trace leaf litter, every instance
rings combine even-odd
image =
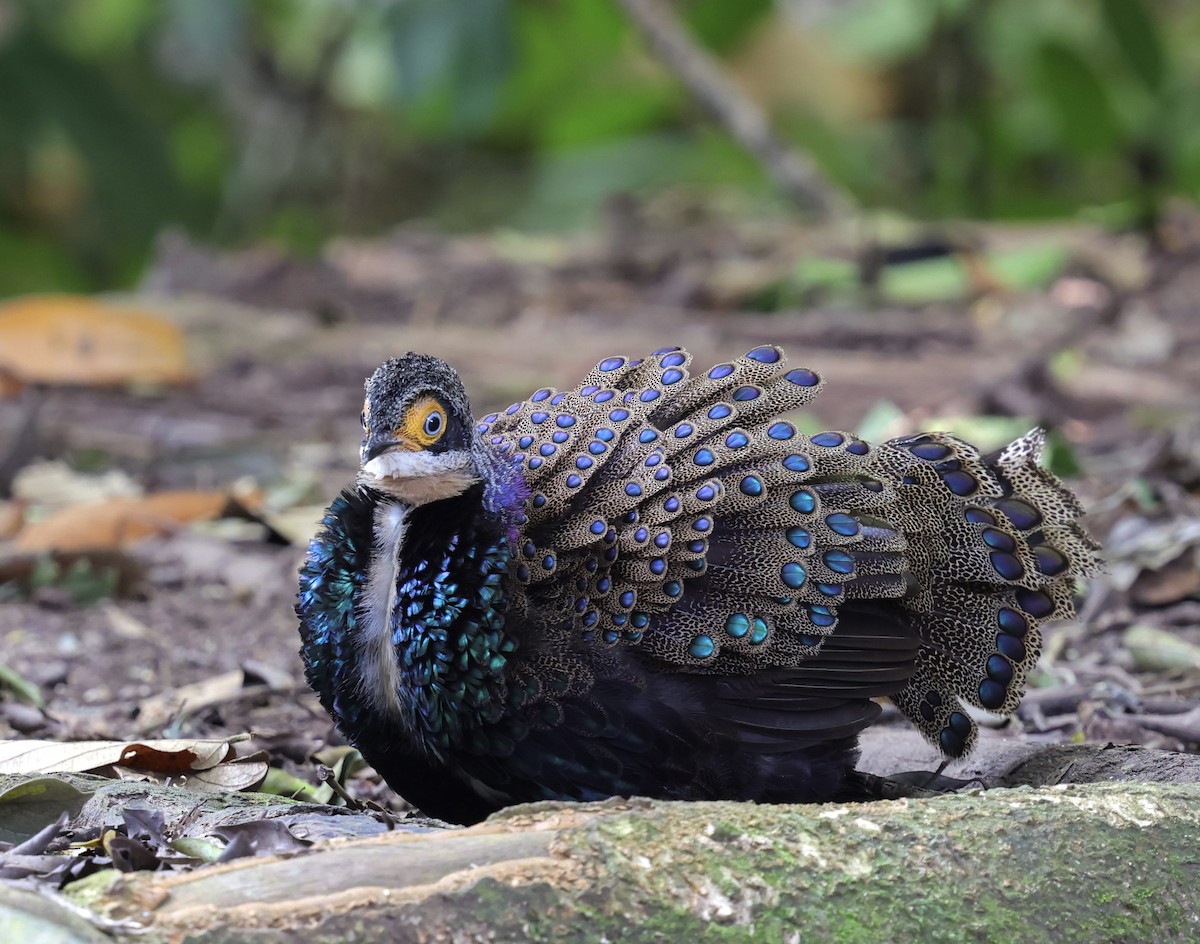
[[[0,505],[0,583],[19,588],[0,608],[3,666],[17,682],[0,690],[0,737],[151,745],[168,736],[197,745],[251,730],[264,756],[228,757],[200,770],[132,770],[107,747],[108,772],[148,779],[101,781],[86,774],[25,774],[34,792],[0,799],[0,823],[20,806],[30,831],[1,854],[64,859],[44,866],[60,884],[94,868],[189,867],[244,849],[290,852],[363,818],[381,829],[408,810],[345,745],[301,680],[292,607],[296,567],[325,501],[353,475],[362,382],[382,350],[433,349],[460,366],[478,408],[491,409],[546,383],[568,385],[602,355],[684,342],[702,361],[771,340],[825,373],[839,392],[810,421],[830,429],[870,425],[889,437],[951,419],[974,435],[1006,435],[1043,421],[1056,429],[1054,467],[1075,470],[1096,531],[1109,547],[1109,570],[1087,586],[1079,619],[1050,633],[1034,687],[1004,735],[1048,742],[1115,739],[1197,750],[1200,674],[1192,658],[1200,640],[1200,425],[1193,406],[1200,401],[1200,245],[1156,256],[1138,239],[1072,232],[1043,289],[975,285],[973,297],[862,310],[855,246],[837,245],[829,255],[849,276],[835,293],[809,285],[796,311],[753,311],[812,250],[814,236],[783,223],[686,222],[648,207],[628,240],[566,241],[535,252],[504,237],[452,239],[404,233],[378,242],[340,240],[313,263],[190,248],[186,266],[165,250],[147,281],[177,294],[129,302],[180,329],[188,377],[167,357],[179,380],[57,374],[37,411],[0,401],[0,470],[11,455],[16,496]],[[237,807],[239,821],[288,823],[240,833],[218,833],[214,799],[281,805]],[[18,553],[20,533],[63,514],[64,530]],[[1002,254],[1021,249],[1021,232],[983,231]],[[255,793],[229,791],[268,764]],[[388,811],[349,817],[347,802]],[[301,822],[283,810],[322,809]],[[44,829],[54,836],[15,852]],[[189,797],[186,811],[169,804],[176,793]],[[61,827],[55,804],[76,813]],[[158,785],[185,776],[188,789]]]

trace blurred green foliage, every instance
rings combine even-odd
[[[13,0],[0,0],[0,293],[119,286],[134,281],[159,231],[171,225],[228,245],[267,237],[309,250],[333,232],[375,232],[416,217],[453,229],[511,226],[554,230],[587,224],[606,195],[684,185],[732,196],[750,212],[786,212],[757,166],[705,119],[683,88],[652,60],[612,0]],[[1200,176],[1200,7],[1191,0],[838,0],[678,0],[692,31],[769,110],[786,138],[814,154],[826,172],[868,207],[887,207],[918,217],[1047,218],[1098,208],[1110,222],[1144,223],[1167,194],[1195,195]]]

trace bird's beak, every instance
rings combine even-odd
[[[421,449],[418,445],[394,430],[376,431],[372,430],[362,442],[361,451],[361,464],[365,466],[370,461],[390,451],[416,452]]]

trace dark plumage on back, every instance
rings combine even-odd
[[[607,358],[571,391],[543,390],[476,424],[457,374],[438,359],[413,353],[387,362],[367,381],[361,476],[332,503],[302,571],[298,609],[307,677],[342,731],[398,792],[432,816],[468,823],[510,803],[547,799],[584,800],[635,794],[679,799],[824,800],[852,793],[857,734],[880,712],[874,699],[886,696],[949,758],[969,752],[977,732],[966,706],[1004,713],[1014,710],[1039,651],[1039,624],[1071,615],[1073,580],[1093,567],[1095,545],[1076,522],[1082,511],[1072,493],[1037,463],[1043,436],[1036,430],[991,456],[950,435],[930,433],[873,446],[842,431],[805,437],[780,415],[811,402],[822,383],[814,372],[789,365],[783,351],[768,346],[694,374],[686,351],[666,348],[645,359]]]

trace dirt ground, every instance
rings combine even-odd
[[[215,736],[251,731],[276,763],[311,781],[318,775],[311,754],[338,737],[303,681],[292,600],[304,539],[325,504],[355,472],[363,378],[386,356],[412,349],[440,354],[460,369],[480,415],[546,385],[569,386],[604,355],[684,344],[702,365],[770,340],[829,381],[807,426],[854,429],[865,420],[871,435],[894,435],[948,423],[991,439],[1019,426],[978,420],[987,414],[1049,424],[1056,434],[1055,462],[1069,469],[1108,550],[1109,568],[1086,588],[1079,621],[1053,629],[1030,696],[1008,735],[1049,740],[1127,741],[1195,751],[1200,741],[1200,243],[1153,248],[1140,238],[1071,233],[1071,259],[1046,290],[1014,292],[983,278],[960,299],[903,306],[864,289],[852,304],[817,297],[793,309],[762,313],[753,302],[823,238],[798,228],[703,220],[666,231],[647,224],[626,240],[615,235],[564,243],[507,237],[446,239],[408,233],[375,242],[340,242],[316,260],[296,261],[265,249],[218,256],[173,237],[165,240],[138,301],[183,326],[198,379],[180,389],[145,391],[52,388],[0,403],[0,486],[34,512],[62,501],[72,488],[103,495],[105,480],[141,489],[228,488],[252,498],[256,513],[177,530],[118,553],[124,577],[118,592],[81,606],[79,587],[66,580],[23,583],[12,553],[0,558],[0,579],[14,579],[0,612],[0,663],[38,688],[44,708],[0,689],[0,738]],[[351,791],[400,805],[366,772],[352,781]],[[997,231],[989,240],[1022,238]]]

